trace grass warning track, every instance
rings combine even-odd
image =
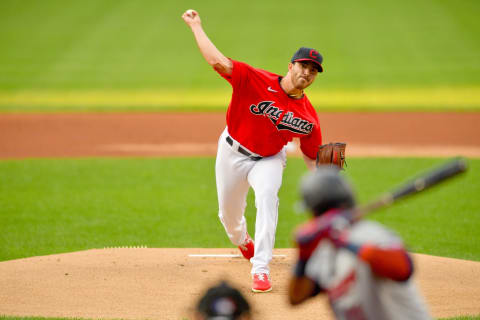
[[[231,93],[230,89],[213,89],[209,90],[191,89],[161,89],[159,90],[38,90],[0,91],[0,111],[121,111],[125,110],[152,111],[170,110],[181,111],[224,111],[229,102]],[[480,110],[480,85],[469,87],[399,88],[365,89],[338,89],[312,90],[308,91],[308,95],[314,106],[321,110],[344,111],[366,110],[377,111],[476,111]]]

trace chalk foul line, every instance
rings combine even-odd
[[[241,257],[241,255],[239,254],[188,254],[188,257],[196,258],[199,257],[204,257],[221,258],[226,258]],[[283,254],[275,255],[274,253],[273,257],[285,257],[288,256]]]

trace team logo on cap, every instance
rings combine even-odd
[[[313,49],[311,49],[309,54],[311,58],[316,59],[318,59],[319,53],[319,52]]]
[[[260,101],[257,105],[253,104],[250,107],[250,112],[255,115],[265,116],[268,117],[278,130],[288,130],[295,133],[304,134],[309,134],[312,132],[314,124],[310,122],[299,117],[295,117],[293,112],[289,111],[289,112],[284,113],[285,111],[275,106],[274,105],[275,101]]]

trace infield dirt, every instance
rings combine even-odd
[[[151,157],[164,156],[215,156],[217,140],[225,125],[225,113],[104,113],[16,114],[0,114],[0,158],[57,157],[80,157],[103,156],[118,157],[141,156]],[[480,113],[387,113],[323,113],[319,114],[324,142],[347,142],[347,156],[455,156],[480,157]]]

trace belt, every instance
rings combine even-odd
[[[258,156],[254,156],[253,154],[246,150],[240,145],[239,145],[237,151],[242,154],[250,158],[251,160],[256,161],[260,160],[264,157]],[[231,146],[233,146],[233,139],[229,136],[227,136],[226,139],[227,143]]]

